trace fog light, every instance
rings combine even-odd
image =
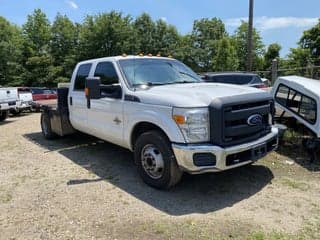
[[[195,166],[215,166],[216,164],[216,156],[214,154],[210,153],[196,153],[194,154],[193,155],[193,162]]]

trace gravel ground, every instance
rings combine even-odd
[[[39,120],[40,114],[34,113],[11,118],[0,124],[0,239],[195,239],[268,239],[268,236],[279,236],[283,238],[320,239],[320,168],[318,163],[310,164],[306,155],[297,142],[286,146],[253,165],[221,173],[192,176],[186,174],[179,185],[168,191],[161,191],[150,188],[142,182],[137,173],[130,152],[119,147],[88,136],[79,134],[53,141],[46,141],[41,134]]]

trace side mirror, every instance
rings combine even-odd
[[[122,97],[122,89],[120,85],[102,85],[101,87],[100,85],[101,93],[101,98],[105,97],[117,99],[121,99]]]
[[[100,99],[101,97],[101,90],[100,86],[101,82],[100,77],[87,77],[85,83],[85,94],[88,100],[89,99]]]

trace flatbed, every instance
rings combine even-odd
[[[52,134],[52,138],[56,136],[56,135],[60,136],[64,136],[75,132],[75,130],[72,126],[69,119],[69,112],[67,100],[68,92],[68,88],[58,88],[58,99],[48,100],[41,101],[41,105],[40,106],[44,113],[43,115],[42,113],[41,121],[50,121],[50,132],[52,131],[55,134]],[[41,129],[44,131],[48,131],[49,129]],[[40,125],[43,126],[43,124]]]

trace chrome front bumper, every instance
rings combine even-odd
[[[217,146],[208,144],[206,145],[199,145],[171,144],[178,164],[181,169],[192,174],[196,174],[208,172],[214,172],[223,171],[229,169],[234,168],[245,165],[258,160],[264,157],[268,153],[272,151],[277,148],[278,142],[278,128],[273,127],[269,134],[257,140],[247,143],[235,146],[224,148]],[[215,156],[215,164],[208,166],[200,166],[195,165],[194,160],[194,154],[198,154],[205,154],[209,153]],[[251,152],[256,150],[257,156],[254,157],[253,158]],[[227,159],[232,159],[230,158],[234,159],[231,165],[229,161],[227,164]],[[238,155],[243,157],[237,158]],[[264,149],[262,152],[260,148]]]

